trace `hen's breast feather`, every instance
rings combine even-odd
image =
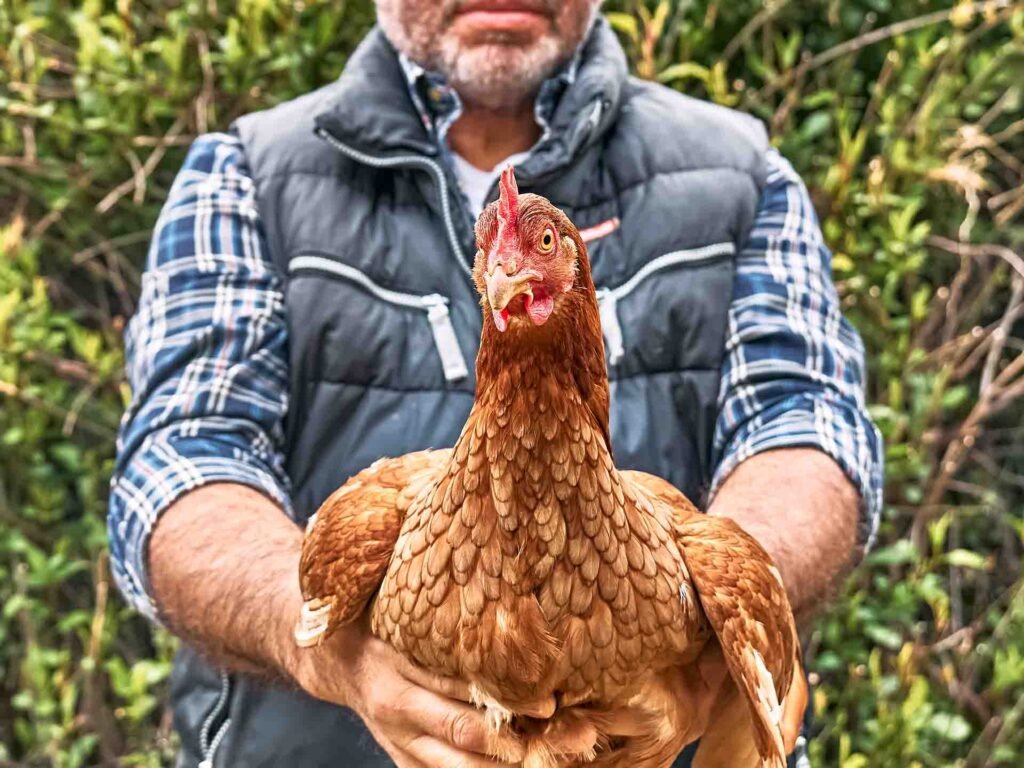
[[[560,692],[566,701],[608,700],[633,687],[645,672],[675,665],[696,654],[707,636],[693,590],[687,583],[684,561],[672,536],[673,512],[668,505],[616,470],[600,436],[577,401],[544,407],[547,416],[534,440],[524,440],[515,402],[472,417],[452,453],[452,464],[410,508],[373,611],[373,631],[430,670],[475,681],[501,700],[532,700],[540,693]]]

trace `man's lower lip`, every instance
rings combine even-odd
[[[473,10],[457,14],[457,20],[481,29],[506,30],[517,30],[535,26],[546,21],[546,17],[540,13],[529,11]]]

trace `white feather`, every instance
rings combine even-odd
[[[783,710],[777,695],[772,674],[767,668],[762,655],[756,650],[748,647],[747,652],[749,665],[753,667],[756,677],[756,691],[758,699],[758,707],[764,716],[764,720],[771,725],[770,731],[776,748],[780,756],[785,756],[785,750],[781,728]]]

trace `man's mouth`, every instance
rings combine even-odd
[[[516,33],[527,32],[548,24],[552,15],[549,3],[532,0],[469,0],[458,7],[455,17],[457,22],[481,32]]]

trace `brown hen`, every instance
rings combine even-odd
[[[697,766],[784,766],[783,705],[791,684],[802,695],[796,626],[779,574],[762,548],[731,520],[701,515],[682,493],[660,478],[614,467],[609,436],[609,392],[597,298],[585,246],[569,218],[542,197],[519,193],[510,168],[500,180],[500,197],[478,220],[475,277],[485,316],[478,360],[476,401],[455,447],[381,460],[351,479],[323,503],[307,529],[300,574],[305,603],[295,636],[300,645],[314,645],[369,610],[372,632],[430,671],[467,680],[495,729],[511,728],[527,739],[529,768],[576,765],[668,766],[689,741],[703,734]],[[702,684],[697,658],[717,644],[733,681],[721,687],[705,733],[695,732],[692,686]],[[548,722],[516,715],[529,705],[553,695],[559,708]]]

